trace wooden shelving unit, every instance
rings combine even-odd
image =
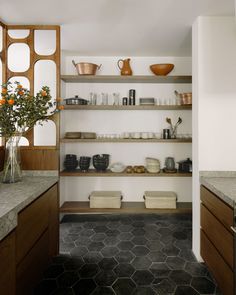
[[[188,138],[170,139],[125,139],[119,138],[115,139],[107,138],[101,139],[103,138],[91,139],[73,139],[64,138],[60,139],[61,144],[62,143],[106,143],[190,143],[192,142],[192,138]]]
[[[104,208],[102,209],[90,208],[89,206],[89,202],[83,201],[69,201],[71,202],[66,202],[61,206],[60,211],[62,213],[128,213],[126,214],[135,213],[168,213],[191,213],[192,211],[192,203],[190,202],[177,202],[177,208],[175,209],[146,209],[145,206],[144,202],[122,202],[121,204],[121,208],[119,209],[108,209]]]
[[[186,84],[192,83],[192,76],[188,75],[180,76],[164,76],[144,75],[128,76],[106,75],[61,75],[61,80],[67,83],[188,83]]]
[[[160,173],[147,173],[149,172],[141,173],[129,173],[125,172],[119,173],[112,172],[111,170],[107,170],[103,172],[99,172],[94,169],[91,169],[87,172],[82,172],[81,170],[77,169],[78,170],[70,171],[64,170],[60,172],[60,176],[78,177],[191,177],[193,173],[178,173],[180,172],[172,173],[165,173],[161,171]]]
[[[64,105],[65,110],[130,110],[128,111],[133,110],[190,110],[192,109],[192,105],[117,105],[119,106],[111,105]]]

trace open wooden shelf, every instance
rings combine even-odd
[[[64,105],[64,109],[67,110],[190,110],[192,109],[192,105]]]
[[[81,170],[77,169],[73,171],[70,171],[64,170],[60,172],[60,176],[64,176],[77,177],[75,176],[84,177],[191,177],[193,173],[178,173],[180,172],[172,173],[165,173],[161,171],[160,173],[147,173],[149,172],[141,173],[129,173],[125,172],[119,173],[112,172],[111,170],[107,169],[107,170],[103,172],[99,172],[94,169],[91,169],[87,172],[82,172]]]
[[[122,83],[189,83],[187,84],[192,83],[192,76],[188,75],[170,76],[165,76],[143,75],[126,76],[114,75],[61,75],[61,80],[68,83]]]
[[[85,202],[79,201],[74,201],[70,202],[66,202],[61,206],[60,211],[62,213],[174,213],[191,213],[192,211],[192,203],[190,202],[177,202],[177,208],[175,209],[146,209],[145,206],[144,202],[122,202],[121,208],[119,209],[102,209],[90,208],[89,206],[89,202],[83,201]]]
[[[119,138],[115,139],[107,138],[87,139],[73,139],[63,138],[59,140],[62,143],[77,143],[75,142],[84,143],[128,143],[190,143],[192,142],[192,138],[188,138],[170,139],[125,139]]]

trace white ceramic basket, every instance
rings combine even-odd
[[[177,196],[175,192],[169,191],[145,191],[144,193],[145,207],[151,209],[160,209],[158,208],[165,209],[175,209],[176,207]]]
[[[122,197],[121,191],[93,191],[89,197],[90,203],[90,208],[102,208],[106,209],[111,208],[119,208],[121,207],[121,203]]]

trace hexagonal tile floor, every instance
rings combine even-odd
[[[52,263],[44,273],[44,278],[35,289],[35,295],[54,295],[58,294],[81,295],[92,294],[108,295],[112,294],[121,295],[169,295],[214,294],[221,295],[213,278],[204,264],[197,262],[191,250],[192,229],[192,216],[188,214],[136,214],[132,215],[120,214],[94,214],[88,215],[70,214],[63,217],[60,226],[60,255],[54,258]]]

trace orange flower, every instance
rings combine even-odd
[[[13,105],[15,101],[13,100],[15,99],[9,99],[8,102],[8,104]]]
[[[2,98],[1,100],[0,98],[0,105],[4,105],[6,102],[6,100]]]
[[[47,96],[47,92],[44,90],[42,90],[41,93],[42,96]]]
[[[24,93],[23,89],[22,91],[21,89],[18,93],[19,95],[23,95]]]
[[[64,110],[64,106],[62,105],[60,105],[56,108],[59,110]]]
[[[7,93],[7,89],[6,88],[2,88],[2,94],[6,94]]]
[[[21,83],[20,85],[19,83],[17,86],[18,89],[21,89],[22,87]]]

